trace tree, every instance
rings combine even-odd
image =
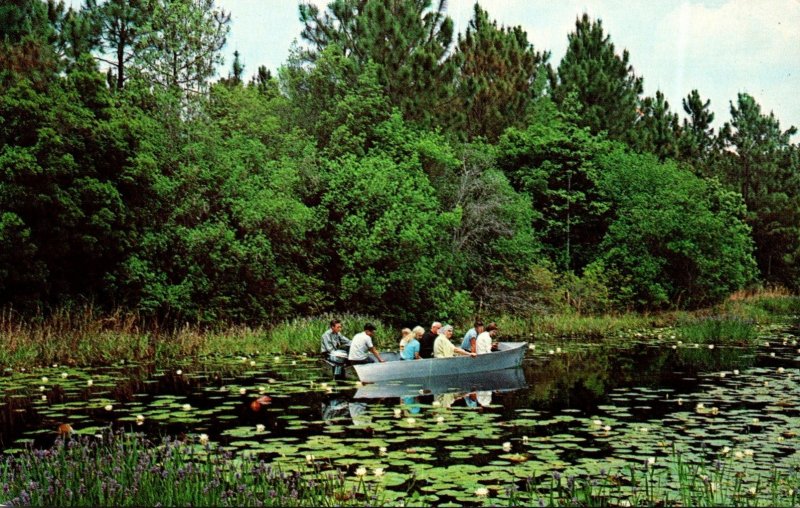
[[[681,160],[692,163],[696,166],[704,168],[707,164],[715,143],[715,137],[714,130],[711,126],[714,119],[714,114],[710,109],[710,100],[703,101],[695,88],[687,97],[682,100],[683,108],[689,118],[684,120],[679,141],[679,156]]]
[[[99,60],[109,65],[109,85],[118,90],[123,88],[128,78],[127,70],[135,56],[135,51],[145,33],[146,22],[151,14],[150,8],[155,5],[144,0],[106,0],[98,5],[98,0],[85,0],[85,8],[92,16],[99,38]]]
[[[668,102],[660,90],[656,92],[655,98],[647,97],[643,99],[639,111],[639,116],[634,133],[631,137],[631,144],[638,150],[655,154],[662,161],[676,158],[678,154],[678,142],[680,134],[678,115],[670,112]]]
[[[753,281],[756,274],[750,229],[744,220],[745,210],[739,195],[723,188],[716,180],[703,180],[672,162],[659,163],[652,155],[632,154],[618,148],[597,161],[602,168],[598,185],[606,200],[611,202],[614,214],[607,233],[599,247],[593,268],[604,272],[618,305],[631,308],[699,307],[714,304]]]
[[[731,103],[731,120],[723,126],[719,138],[723,151],[715,167],[722,179],[743,196],[756,245],[756,257],[761,274],[767,282],[776,283],[797,287],[800,282],[797,277],[798,269],[794,262],[796,254],[800,248],[800,224],[797,220],[800,203],[800,178],[796,147],[790,143],[791,136],[798,132],[794,126],[784,131],[774,114],[762,115],[760,106],[751,95],[740,93],[736,105]]]
[[[458,78],[458,90],[466,112],[465,130],[469,139],[482,135],[491,141],[496,140],[507,126],[514,125],[519,126],[524,118],[529,104],[542,90],[543,83],[539,83],[545,74],[549,52],[537,53],[528,41],[526,32],[519,26],[513,28],[497,27],[496,21],[490,21],[487,13],[477,2],[474,7],[474,13],[464,36],[459,35],[456,54],[460,56],[460,70]]]
[[[223,62],[221,52],[230,29],[230,14],[216,7],[215,0],[146,0],[145,6],[150,18],[145,24],[135,52],[135,60],[141,71],[151,82],[169,90],[177,90],[190,95],[205,91],[208,79],[215,73],[215,67]]]
[[[604,33],[601,20],[592,21],[586,13],[576,21],[576,30],[568,36],[568,48],[558,67],[557,82],[553,84],[553,100],[563,108],[576,108],[578,125],[589,127],[592,133],[607,132],[609,138],[628,142],[638,116],[639,97],[643,90],[643,80],[635,75],[633,66],[629,64],[628,50],[623,50],[621,57],[616,53],[614,45]]]
[[[533,229],[541,235],[544,251],[560,270],[581,272],[586,265],[594,259],[597,248],[608,226],[608,201],[598,194],[597,182],[600,174],[595,160],[599,155],[610,150],[611,144],[603,138],[592,136],[587,129],[581,129],[555,115],[530,125],[524,130],[510,129],[500,138],[498,162],[516,190],[529,196],[536,214],[533,219]]]
[[[391,105],[399,108],[406,119],[428,124],[450,117],[453,92],[452,85],[458,66],[457,59],[447,57],[453,38],[453,21],[444,14],[446,1],[438,0],[434,8],[429,0],[337,0],[329,4],[323,15],[314,4],[300,4],[300,19],[305,25],[301,36],[313,46],[301,55],[304,61],[315,62],[327,47],[337,47],[344,57],[354,62],[353,72],[360,73],[370,61],[377,66],[377,77]]]

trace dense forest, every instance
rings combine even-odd
[[[626,50],[617,49],[598,18],[578,17],[561,62],[551,62],[548,50],[532,47],[523,28],[499,26],[478,3],[465,34],[457,34],[441,0],[333,0],[325,9],[299,4],[298,43],[276,75],[262,67],[248,74],[238,58],[223,67],[221,53],[230,29],[230,16],[209,0],[88,0],[76,11],[52,0],[10,0],[0,7],[0,305],[27,314],[86,304],[105,309],[133,309],[155,319],[199,322],[268,323],[293,316],[345,311],[376,315],[391,321],[464,320],[476,314],[594,313],[710,306],[742,288],[774,285],[796,290],[800,284],[800,150],[776,119],[746,93],[730,99],[730,120],[715,132],[709,100],[689,89],[679,111],[659,92],[649,98]]]

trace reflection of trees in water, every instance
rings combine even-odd
[[[564,407],[591,408],[604,398],[609,391],[622,387],[677,387],[687,383],[686,378],[694,376],[700,372],[748,368],[755,364],[754,348],[720,348],[710,349],[706,346],[696,347],[684,345],[678,348],[637,345],[628,348],[604,346],[538,358],[533,362],[524,362],[523,367],[530,389],[504,395],[515,400],[514,407],[534,406],[547,408]]]

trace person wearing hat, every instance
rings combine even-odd
[[[364,325],[364,331],[355,335],[351,340],[351,345],[349,350],[348,359],[350,364],[361,364],[375,362],[368,354],[370,351],[379,362],[384,362],[376,348],[373,346],[372,337],[374,336],[375,326],[369,322]]]
[[[497,332],[497,324],[493,322],[487,325],[484,332],[478,335],[476,342],[476,353],[480,355],[492,352],[493,342],[493,338]]]

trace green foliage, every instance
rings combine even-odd
[[[720,141],[724,149],[714,167],[720,179],[742,195],[747,209],[747,222],[752,227],[756,250],[756,259],[763,278],[768,283],[781,284],[794,289],[800,287],[800,273],[797,262],[800,257],[800,163],[800,155],[797,146],[790,143],[791,136],[797,132],[795,126],[783,131],[773,113],[765,115],[754,98],[746,94],[739,94],[737,104],[731,104],[731,122],[725,124],[720,134]]]
[[[727,344],[748,345],[753,343],[758,337],[757,331],[753,322],[730,316],[722,316],[699,319],[679,324],[675,332],[687,343],[718,344]]]
[[[629,53],[624,49],[621,56],[617,54],[609,36],[604,34],[601,20],[592,21],[586,13],[576,21],[575,31],[569,34],[567,50],[558,67],[558,82],[553,84],[553,98],[562,109],[575,114],[578,125],[587,127],[595,134],[605,131],[611,139],[628,141],[631,136],[638,116],[637,111],[640,95],[643,91],[643,79],[634,75],[633,66],[629,64]]]
[[[376,66],[377,78],[391,106],[398,108],[406,119],[429,126],[449,121],[451,114],[452,83],[455,77],[458,64],[457,59],[448,56],[453,37],[453,22],[444,12],[446,3],[440,0],[433,8],[431,0],[337,0],[329,4],[323,14],[312,2],[299,5],[301,22],[305,25],[301,36],[313,46],[304,54],[304,60],[313,62],[328,48],[334,46],[353,64],[353,71],[360,74],[370,63]]]
[[[519,26],[513,28],[497,27],[496,21],[490,21],[488,13],[475,3],[474,13],[464,36],[458,36],[457,53],[460,57],[460,66],[458,92],[463,102],[466,113],[463,127],[469,140],[481,136],[494,142],[508,126],[521,124],[530,103],[542,90],[536,89],[538,83],[543,83],[549,52],[537,53],[528,41],[526,32]]]
[[[613,203],[616,216],[601,244],[597,262],[603,266],[616,300],[620,305],[639,307],[676,305],[694,307],[718,302],[727,295],[751,282],[755,275],[749,227],[743,222],[743,208],[739,197],[712,181],[703,181],[672,163],[658,163],[653,157],[630,154],[620,149],[604,157],[601,185],[603,192]]]

